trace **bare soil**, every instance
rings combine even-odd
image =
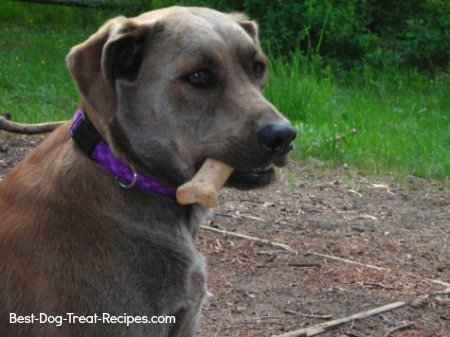
[[[392,176],[370,177],[344,169],[320,170],[300,162],[293,162],[280,172],[278,181],[267,189],[246,192],[224,189],[218,208],[207,225],[228,231],[246,234],[290,245],[299,253],[292,253],[276,247],[203,230],[198,234],[198,246],[208,260],[210,295],[203,309],[199,337],[228,336],[271,336],[314,325],[398,301],[411,301],[422,295],[444,290],[450,286],[450,183],[406,177],[400,181]],[[388,313],[342,325],[320,336],[421,336],[450,336],[450,299],[448,295],[438,295]],[[0,177],[41,141],[42,137],[17,136],[0,133]],[[326,254],[382,268],[378,269],[338,261],[316,255]],[[408,325],[403,329],[398,329],[404,324]]]

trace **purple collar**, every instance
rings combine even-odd
[[[152,193],[166,197],[175,197],[176,189],[177,188],[163,184],[148,176],[142,173],[135,171],[132,166],[125,163],[114,155],[107,143],[103,140],[98,132],[80,107],[75,113],[72,120],[72,124],[70,129],[70,133],[73,139],[84,152],[92,159],[98,163],[115,177],[121,187],[126,188],[131,188],[135,186],[143,191]]]

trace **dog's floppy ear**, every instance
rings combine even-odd
[[[124,17],[117,17],[104,24],[99,30],[86,41],[72,48],[67,58],[67,63],[73,78],[84,100],[98,112],[102,115],[114,111],[117,103],[115,91],[117,81],[121,80],[131,82],[135,80],[138,75],[143,58],[145,42],[152,27],[148,25],[139,25]]]
[[[249,20],[247,16],[245,14],[241,13],[233,13],[229,15],[243,28],[254,41],[255,43],[259,45],[259,35],[258,26],[256,22],[252,20]]]
[[[134,81],[137,77],[142,63],[144,50],[145,41],[148,36],[149,27],[138,26],[132,23],[128,23],[117,32],[116,37],[110,39],[105,45],[102,56],[102,69],[104,77],[112,88],[114,88],[116,80],[122,80],[128,82]]]

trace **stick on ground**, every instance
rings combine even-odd
[[[351,322],[357,320],[370,317],[386,312],[401,308],[408,303],[399,301],[380,307],[376,308],[363,312],[330,321],[313,326],[297,330],[280,335],[274,335],[271,337],[304,337],[315,336],[322,333],[326,332],[339,326],[345,323]]]
[[[333,320],[316,325],[289,332],[279,335],[274,335],[271,337],[306,337],[315,336],[336,328],[342,324],[355,321],[361,319],[367,318],[401,308],[407,305],[414,308],[418,307],[414,303],[418,301],[426,301],[435,296],[446,295],[450,294],[450,288],[444,289],[446,290],[431,293],[426,295],[419,296],[407,302],[399,301],[380,307],[372,309],[345,317]],[[414,323],[400,327],[399,329],[409,327]]]
[[[391,269],[376,266],[368,264],[357,262],[355,261],[342,258],[332,255],[314,252],[308,252],[308,255],[312,255],[321,257],[341,262],[345,262],[345,263],[357,265],[367,267],[367,268],[379,270],[384,271],[388,271]]]
[[[395,327],[391,328],[387,334],[386,337],[388,337],[394,333],[398,331],[406,329],[413,326],[416,323],[414,322],[407,322],[405,323],[404,323]]]
[[[2,116],[0,116],[0,130],[3,130],[14,133],[31,135],[36,134],[48,133],[53,131],[65,122],[53,122],[33,124],[28,124],[13,122]]]
[[[237,233],[232,232],[218,229],[213,227],[202,225],[201,228],[218,233],[239,238],[248,240],[256,242],[259,242],[286,250],[292,253],[297,253],[297,251],[288,245],[286,244],[271,241],[267,239],[263,239],[254,237],[248,235]]]

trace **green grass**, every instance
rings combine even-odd
[[[326,70],[321,72],[310,69],[300,62],[300,55],[294,55],[293,61],[286,65],[279,58],[272,61],[272,71],[266,95],[295,125],[298,131],[296,147],[296,156],[302,159],[315,158],[330,166],[345,165],[362,170],[370,175],[391,172],[401,175],[412,174],[422,177],[444,179],[450,177],[450,78],[447,73],[431,77],[413,71],[399,70],[395,72],[382,71],[378,72],[368,69],[345,73],[340,77],[331,76]]]
[[[330,167],[345,164],[352,168],[360,169],[369,174],[392,172],[400,175],[413,174],[421,177],[444,179],[450,177],[450,79],[448,74],[440,74],[433,77],[406,70],[391,72],[384,70],[362,69],[351,72],[341,72],[327,68],[319,71],[313,62],[305,62],[297,52],[288,63],[279,57],[272,58],[270,78],[265,91],[266,96],[291,120],[298,130],[295,152],[297,158],[304,159],[315,158]],[[1,4],[0,12],[0,112],[11,112],[15,120],[29,122],[69,119],[73,110],[77,107],[79,99],[65,64],[65,57],[70,47],[82,41],[94,31],[103,19],[97,12],[88,13],[66,8],[57,13],[46,8],[40,16],[29,16],[28,8],[21,4],[13,17],[7,5]]]
[[[70,113],[77,105],[78,98],[65,64],[65,58],[70,46],[81,40],[81,36],[75,32],[63,31],[32,31],[23,27],[0,27],[0,33],[2,37],[0,41],[0,112],[11,112],[15,120],[33,122],[63,119],[70,119]]]
[[[66,67],[65,58],[72,46],[83,41],[96,29],[98,24],[105,19],[100,16],[102,12],[94,10],[86,10],[61,6],[36,5],[10,2],[6,1],[0,4],[0,112],[10,112],[15,120],[30,122],[39,122],[51,120],[70,119],[72,110],[76,108],[79,102],[79,98]]]

